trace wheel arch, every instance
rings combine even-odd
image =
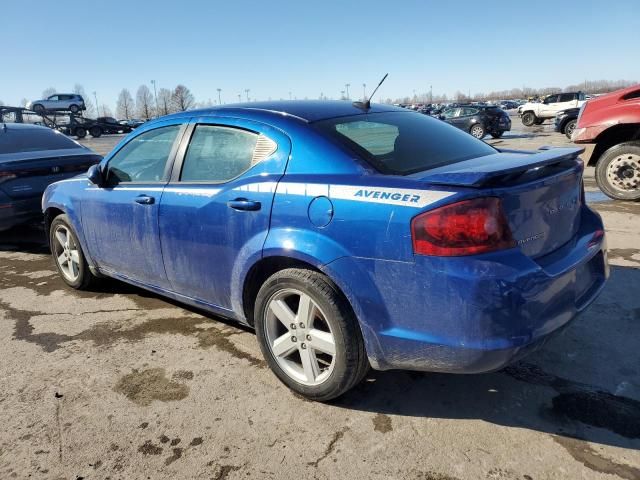
[[[617,124],[605,130],[598,135],[595,140],[595,146],[593,152],[590,157],[588,162],[588,166],[594,166],[603,154],[612,147],[618,144],[630,141],[640,141],[640,123],[635,123],[633,124]]]

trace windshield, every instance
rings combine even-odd
[[[419,113],[403,112],[388,112],[335,118],[318,122],[314,125],[322,132],[342,144],[369,163],[382,173],[400,175],[405,175],[470,159],[496,153],[495,149],[466,133],[444,122]]]
[[[52,150],[56,150],[77,148],[81,148],[79,144],[60,133],[47,128],[15,128],[11,124],[7,124],[7,128],[4,132],[0,126],[0,154]]]

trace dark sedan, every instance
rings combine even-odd
[[[573,132],[576,126],[580,108],[571,108],[559,112],[555,118],[554,124],[556,132],[563,133],[570,139]]]
[[[90,166],[99,162],[102,157],[59,132],[46,127],[27,124],[8,123],[0,125],[0,231],[41,218],[41,197],[48,184],[86,172]]]
[[[454,108],[450,108],[441,113],[439,118],[456,127],[469,133],[480,140],[489,134],[494,138],[500,138],[505,131],[510,131],[511,127],[511,121],[509,115],[501,109],[495,106],[477,105],[472,105],[468,106],[459,106]]]

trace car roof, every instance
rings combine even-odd
[[[281,101],[274,101],[254,102],[224,105],[219,107],[214,107],[183,112],[168,117],[176,117],[226,113],[239,113],[250,114],[254,112],[270,113],[280,116],[286,115],[295,117],[309,123],[332,118],[370,113],[393,112],[406,112],[405,109],[391,105],[379,104],[371,104],[369,111],[356,107],[351,101],[311,100],[285,100]]]
[[[43,126],[25,123],[19,123],[7,122],[0,125],[0,134],[4,132],[4,126],[6,125],[6,130],[46,130],[55,133],[51,128]]]

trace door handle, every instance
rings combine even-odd
[[[155,203],[155,198],[150,196],[145,195],[141,195],[135,198],[135,202],[144,205],[150,205]]]
[[[255,211],[260,210],[261,206],[260,202],[249,200],[245,198],[236,198],[238,199],[231,200],[226,203],[231,208],[235,210],[248,211]]]

